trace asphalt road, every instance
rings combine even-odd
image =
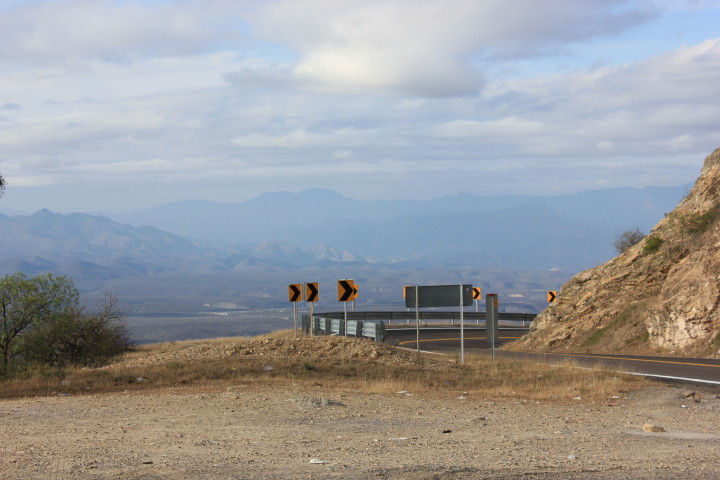
[[[626,355],[551,353],[531,353],[509,352],[499,350],[495,352],[497,358],[541,358],[554,361],[570,360],[585,365],[639,374],[668,380],[693,382],[720,386],[720,359],[683,358],[671,357],[649,357]],[[460,329],[456,327],[447,328],[422,328],[420,334],[420,350],[443,352],[456,351],[460,349]],[[484,328],[465,327],[464,332],[465,344],[465,352],[476,351],[487,353],[490,347]],[[413,328],[387,329],[388,343],[412,349],[416,349],[416,330]],[[499,346],[523,335],[527,332],[527,328],[499,328],[499,340],[495,346]]]

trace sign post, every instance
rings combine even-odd
[[[319,284],[316,282],[312,283],[305,283],[305,299],[306,303],[310,303],[310,326],[311,336],[314,336],[314,302],[318,301],[319,295]]]
[[[479,287],[473,287],[472,291],[472,295],[475,302],[475,312],[478,313],[479,311],[479,304],[480,300],[482,297],[482,289]],[[475,323],[479,323],[479,319],[477,319]]]
[[[352,306],[352,311],[355,312],[356,303],[355,303],[359,293],[359,285],[356,283],[354,283],[353,289]]]
[[[461,328],[461,359],[464,363],[464,307],[472,304],[472,285],[460,285],[424,286],[417,286],[405,289],[406,296],[405,300],[406,306],[409,308],[414,305],[416,309],[416,319],[417,349],[419,352],[419,307],[438,307],[459,306],[461,310],[460,314]]]
[[[494,363],[495,357],[495,345],[498,332],[498,298],[497,294],[486,294],[486,335],[491,347],[491,352],[492,360]]]
[[[415,286],[414,290],[415,296],[415,301],[416,323],[416,350],[419,354],[420,331],[419,308],[419,297],[418,286]]]
[[[294,304],[294,336],[297,336],[298,305],[298,304],[302,299],[302,292],[303,284],[290,284],[288,287],[289,301]]]
[[[460,337],[461,347],[461,363],[464,363],[464,316],[463,289],[463,285],[459,285],[459,294],[460,316],[460,323],[461,327],[460,331],[461,333]]]
[[[357,291],[355,287],[354,281],[350,279],[346,279],[342,280],[338,280],[337,291],[338,289],[338,301],[343,303],[344,307],[344,331],[347,335],[347,325],[348,321],[347,314],[347,302],[354,301],[355,297]]]

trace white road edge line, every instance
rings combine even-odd
[[[626,374],[640,376],[651,377],[663,379],[683,381],[716,385],[720,385],[720,381],[716,381],[700,379],[681,377],[669,376],[665,375],[649,374],[634,372],[620,372]]]

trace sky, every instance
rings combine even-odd
[[[57,212],[125,212],[193,198],[238,203],[267,192],[328,188],[355,199],[429,199],[458,193],[558,195],[599,188],[683,185],[696,180],[705,157],[720,145],[720,2],[713,0],[624,1],[620,0],[246,0],[0,0],[0,174],[8,181],[0,212],[28,214],[45,207]]]

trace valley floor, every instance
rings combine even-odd
[[[0,448],[0,473],[5,479],[260,479],[475,479],[479,478],[568,479],[720,479],[720,390],[696,390],[692,396],[687,387],[658,386],[612,398],[601,404],[569,399],[553,403],[516,400],[488,401],[461,392],[373,394],[335,391],[319,384],[314,391],[295,387],[262,387],[238,385],[219,392],[166,391],[161,393],[135,392],[120,394],[42,397],[0,401],[0,429],[4,436]],[[665,432],[644,431],[645,423],[665,428]]]

